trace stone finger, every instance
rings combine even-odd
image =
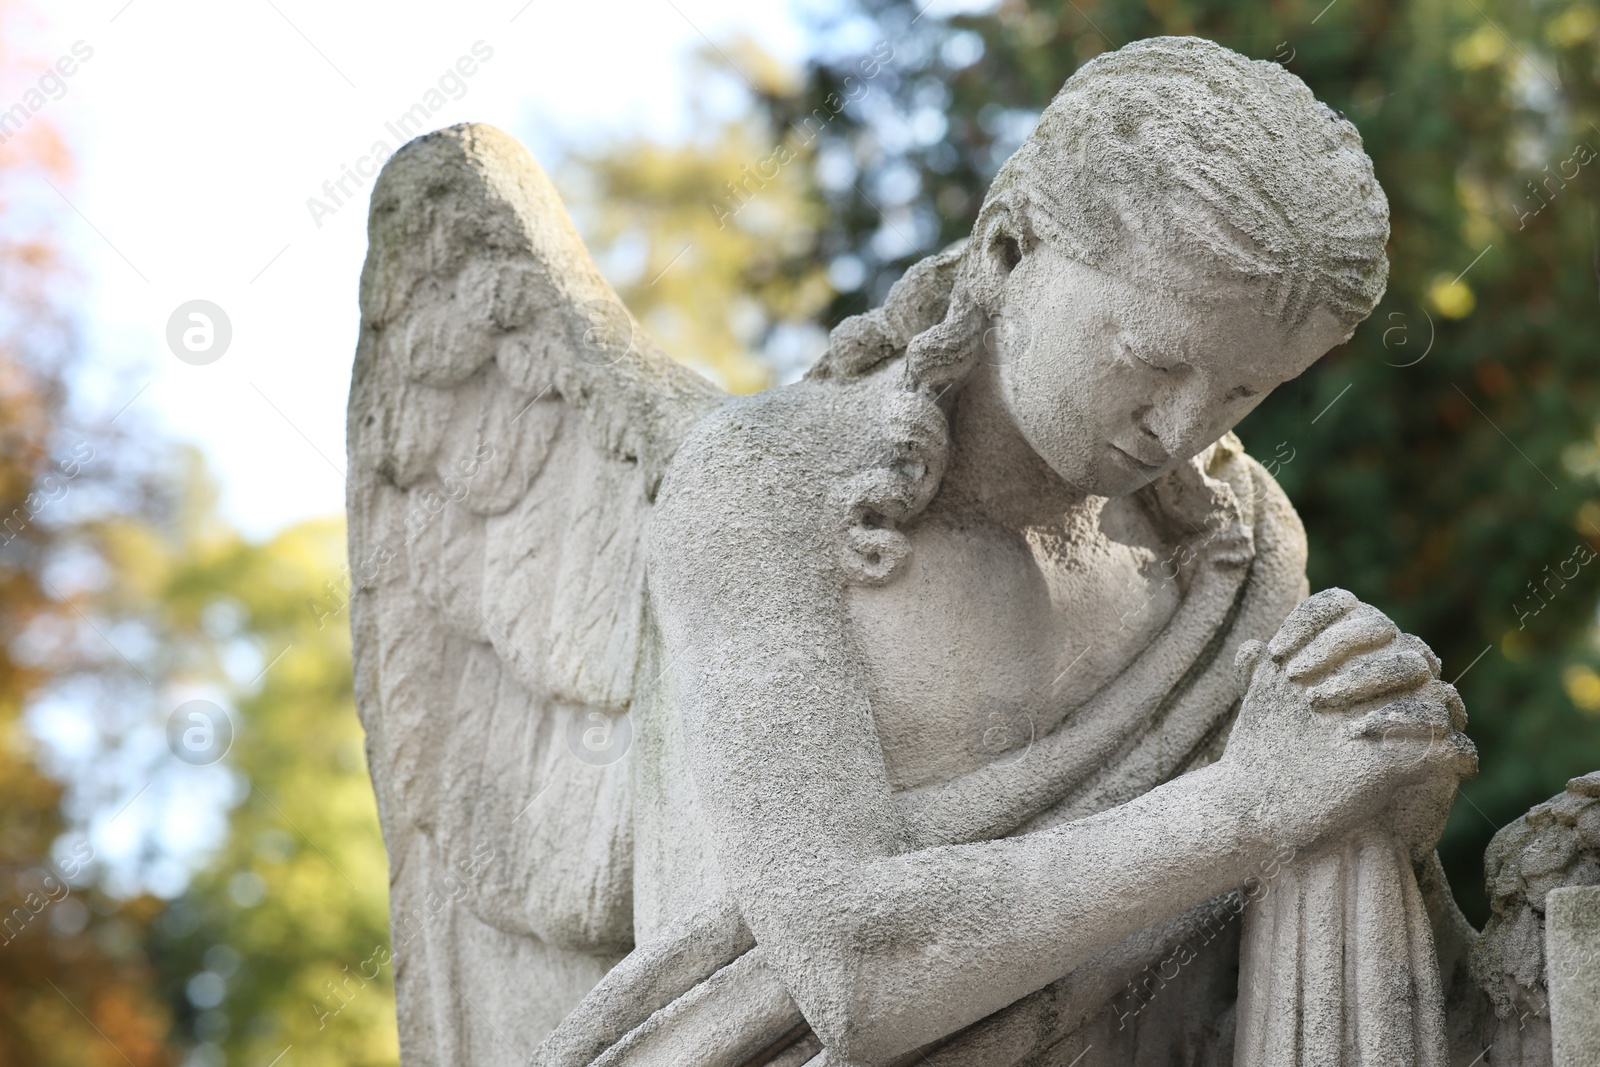
[[[1350,726],[1350,735],[1354,737],[1377,738],[1388,740],[1412,739],[1419,740],[1442,740],[1452,732],[1449,711],[1442,703],[1419,696],[1395,700],[1363,716]]]
[[[1429,663],[1431,671],[1435,677],[1438,677],[1442,664],[1438,657],[1428,645],[1419,638],[1414,635],[1402,632],[1396,640],[1397,646],[1419,653]]]
[[[1303,647],[1324,629],[1355,608],[1360,602],[1354,595],[1345,590],[1335,587],[1320,592],[1304,600],[1289,614],[1268,646],[1268,651],[1274,661],[1280,663]]]
[[[1476,777],[1478,770],[1478,753],[1475,745],[1465,733],[1454,731],[1450,738],[1451,753],[1453,758],[1453,768],[1461,779]]]
[[[1478,767],[1477,749],[1469,737],[1457,730],[1448,730],[1429,741],[1418,760],[1429,762],[1461,779],[1476,777]]]
[[[1252,563],[1255,557],[1254,546],[1246,541],[1235,544],[1230,544],[1220,549],[1214,548],[1208,549],[1208,559],[1213,566],[1226,569],[1244,567]]]
[[[1463,702],[1455,688],[1448,684],[1436,680],[1426,684],[1415,694],[1401,699],[1386,707],[1394,708],[1398,714],[1422,715],[1418,720],[1451,732],[1460,732],[1466,730],[1467,718]]]
[[[1477,756],[1475,747],[1466,735],[1448,726],[1449,709],[1435,700],[1407,699],[1393,702],[1363,717],[1348,727],[1349,737],[1378,741],[1386,747],[1396,750],[1404,766],[1416,768],[1426,763],[1437,766],[1457,778],[1470,778],[1477,774]]]
[[[1234,669],[1239,692],[1242,696],[1249,688],[1256,667],[1265,651],[1266,646],[1258,640],[1248,640],[1241,645],[1236,655]]]
[[[1287,673],[1292,680],[1301,680],[1326,671],[1358,654],[1381,648],[1400,636],[1397,627],[1382,613],[1366,605],[1359,606],[1320,633],[1288,662]]]
[[[1324,710],[1341,707],[1419,687],[1434,679],[1425,660],[1416,652],[1386,650],[1361,657],[1310,689],[1308,694],[1313,709]]]

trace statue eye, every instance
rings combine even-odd
[[[1251,389],[1245,386],[1238,386],[1229,392],[1226,397],[1227,400],[1236,400],[1250,398],[1260,395],[1258,390]]]

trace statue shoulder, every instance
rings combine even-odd
[[[701,420],[679,448],[665,475],[656,501],[651,542],[651,570],[682,554],[744,555],[768,559],[775,551],[796,563],[832,561],[836,556],[838,497],[850,478],[872,461],[875,383],[868,379],[844,382],[807,380],[731,400]]]

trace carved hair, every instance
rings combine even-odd
[[[972,240],[916,263],[890,291],[883,308],[847,319],[832,331],[828,350],[810,377],[858,379],[903,355],[902,387],[886,396],[880,415],[885,444],[878,464],[848,481],[842,499],[844,565],[857,581],[885,582],[910,549],[898,526],[921,512],[937,490],[950,444],[942,396],[970,372],[999,303],[1001,273],[1040,242],[1090,266],[1114,270],[1129,238],[1182,259],[1196,270],[1258,281],[1276,319],[1296,327],[1317,307],[1325,308],[1352,332],[1382,297],[1387,277],[1388,205],[1354,126],[1314,97],[1302,81],[1274,63],[1254,61],[1204,39],[1167,37],[1140,41],[1093,59],[1074,74],[1043,113],[1033,133],[1000,169],[979,212]]]

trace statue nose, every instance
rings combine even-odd
[[[1140,458],[1154,465],[1162,464],[1175,453],[1180,436],[1178,423],[1171,417],[1171,413],[1164,413],[1155,404],[1148,404],[1135,411],[1133,421],[1139,433],[1139,442],[1142,447]],[[1159,448],[1160,456],[1152,455]]]

